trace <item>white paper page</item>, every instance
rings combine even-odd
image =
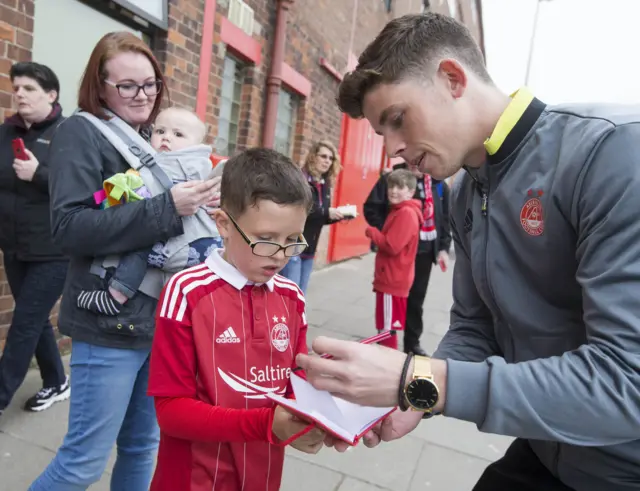
[[[266,397],[287,408],[287,407],[294,408],[314,419],[318,422],[329,428],[348,441],[353,441],[356,435],[347,431],[339,426],[333,421],[329,420],[327,417],[315,410],[307,408],[302,408],[300,404],[297,404],[295,400],[288,399],[273,393],[267,393]]]
[[[329,392],[317,390],[305,380],[293,373],[290,377],[294,394],[299,407],[300,407],[306,412],[310,413],[313,411],[322,415],[328,420],[333,422],[333,426],[344,427],[345,420],[333,397]]]
[[[369,426],[375,421],[381,418],[392,410],[394,407],[387,407],[381,408],[375,407],[363,406],[341,399],[337,397],[333,397],[335,403],[344,418],[342,424],[345,429],[355,435],[360,434],[363,430]]]

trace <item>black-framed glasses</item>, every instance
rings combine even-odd
[[[285,257],[289,257],[298,256],[303,253],[308,246],[308,245],[302,233],[299,237],[300,242],[292,243],[285,246],[274,242],[261,240],[253,241],[249,238],[239,226],[231,214],[225,211],[231,221],[236,229],[241,235],[251,249],[254,255],[262,257],[271,257],[275,255],[281,250],[283,250]]]
[[[132,82],[115,83],[108,80],[103,80],[106,84],[116,88],[121,98],[130,99],[137,97],[141,89],[149,97],[158,95],[162,86],[162,81],[158,80],[150,81],[140,85]]]

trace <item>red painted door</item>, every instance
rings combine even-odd
[[[340,146],[340,154],[343,168],[338,180],[334,196],[334,206],[351,204],[357,206],[359,216],[355,219],[339,223],[331,227],[328,252],[328,262],[333,262],[365,254],[370,250],[370,240],[363,234],[367,225],[362,213],[363,204],[379,177],[383,158],[383,138],[375,134],[367,119],[355,120],[344,116],[342,124],[342,132]]]

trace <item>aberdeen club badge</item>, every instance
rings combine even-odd
[[[540,199],[544,192],[540,190],[537,191],[529,190],[528,195],[529,199],[524,204],[520,213],[520,222],[525,232],[532,236],[539,236],[543,234],[544,230],[544,220],[542,203]]]
[[[273,319],[276,324],[272,329],[271,334],[271,340],[272,344],[278,351],[283,352],[289,347],[290,339],[290,333],[288,327],[285,323],[287,319],[284,317],[278,318],[274,316]]]

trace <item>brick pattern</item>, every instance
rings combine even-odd
[[[322,56],[341,73],[346,70],[349,47],[357,56],[391,18],[420,10],[421,0],[394,0],[391,12],[386,12],[383,0],[359,1],[353,36],[351,30],[353,19],[353,2],[341,0],[295,0],[288,14],[285,61],[312,82],[312,92],[308,98],[299,99],[292,156],[296,162],[303,162],[310,145],[318,139],[329,139],[338,147],[342,117],[334,102],[339,82],[318,64]],[[204,9],[204,0],[169,0],[169,28],[166,34],[153,38],[153,49],[163,65],[168,82],[172,104],[194,110],[196,103]],[[242,91],[237,151],[261,144],[266,92],[278,0],[244,0],[254,10],[255,18],[253,37],[261,46],[262,59],[259,66],[245,65]],[[13,111],[8,71],[12,63],[31,59],[34,23],[34,0],[0,0],[0,122]],[[203,67],[210,71],[205,121],[208,128],[207,143],[213,143],[217,130],[222,82],[223,61],[226,53],[233,54],[220,38],[222,18],[228,15],[229,0],[217,0],[211,67]],[[0,266],[0,351],[12,316],[13,302],[3,268]],[[471,0],[450,0],[457,2],[459,15],[478,38],[480,30],[472,21]],[[316,266],[324,266],[327,247],[328,227],[324,228],[318,250]],[[448,0],[431,0],[431,11],[449,14]],[[55,326],[57,319],[57,306],[50,317]]]
[[[34,11],[34,0],[0,0],[0,121],[2,121],[13,112],[12,90],[9,72],[11,65],[17,62],[30,60],[33,41]],[[2,350],[10,322],[12,318],[14,305],[13,298],[5,274],[4,267],[0,267],[0,350]],[[57,321],[57,307],[52,316],[53,321]]]

